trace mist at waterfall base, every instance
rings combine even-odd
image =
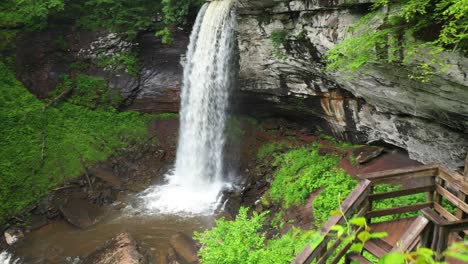
[[[222,199],[221,194],[223,189],[229,188],[230,184],[225,178],[224,159],[226,111],[228,106],[229,92],[232,78],[232,56],[233,50],[235,17],[232,10],[234,1],[229,0],[207,2],[200,10],[191,34],[187,55],[187,62],[185,66],[181,102],[179,140],[174,169],[166,175],[167,184],[159,186],[154,186],[145,191],[141,196],[148,211],[161,214],[174,214],[187,215],[212,214],[219,206]]]
[[[6,252],[0,252],[0,264],[19,264],[19,260],[14,258],[12,255]]]

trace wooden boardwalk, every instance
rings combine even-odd
[[[344,258],[348,262],[352,260],[361,263],[372,263],[360,254],[348,254],[348,250],[353,242],[344,245],[340,240],[334,240],[332,226],[344,224],[346,218],[355,217],[365,217],[370,224],[371,232],[388,232],[388,236],[381,239],[372,239],[365,243],[364,250],[378,258],[393,251],[411,251],[420,246],[430,248],[439,254],[443,252],[451,241],[463,241],[468,233],[468,180],[460,174],[453,171],[442,165],[426,165],[422,166],[412,167],[384,171],[360,175],[361,180],[359,184],[341,205],[343,216],[331,217],[323,226],[321,230],[325,238],[315,249],[308,246],[296,257],[292,264],[318,263],[337,263]],[[426,194],[425,202],[381,209],[374,209],[373,205],[379,201],[416,194]],[[396,185],[404,187],[394,191],[379,193],[375,191],[375,187],[383,184]],[[375,219],[383,216],[393,216],[394,220],[378,223],[372,223]],[[419,216],[408,218],[398,218],[402,213],[419,212]],[[455,211],[451,211],[447,206],[447,202],[451,204]],[[452,260],[447,259],[452,263],[458,263]]]

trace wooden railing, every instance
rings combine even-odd
[[[430,247],[438,252],[446,249],[449,232],[468,231],[468,206],[467,202],[468,192],[468,185],[463,176],[442,165],[423,165],[425,166],[409,167],[400,169],[390,170],[360,175],[361,180],[359,184],[340,206],[344,216],[330,217],[320,230],[324,236],[324,240],[314,248],[306,247],[296,258],[292,263],[296,264],[313,263],[338,263],[341,258],[345,256],[352,243],[343,246],[337,253],[336,250],[342,242],[340,240],[332,241],[333,233],[330,227],[344,223],[344,218],[364,216],[370,224],[373,218],[391,215],[396,215],[423,210],[424,217],[433,223],[427,226],[432,230],[425,230],[426,238],[420,241],[422,245]],[[373,210],[373,204],[377,201],[410,195],[418,194],[427,193],[425,202],[382,209]],[[374,187],[381,184],[404,185],[402,189],[383,193],[375,193]],[[456,213],[452,214],[443,205],[443,198],[456,207]]]

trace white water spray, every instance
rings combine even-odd
[[[168,185],[151,187],[144,194],[147,208],[160,213],[177,214],[181,213],[196,214],[211,214],[219,204],[221,191],[228,184],[223,180],[224,168],[225,125],[232,71],[231,67],[234,41],[234,33],[235,17],[232,11],[234,0],[220,0],[207,3],[200,10],[191,35],[187,56],[187,63],[184,70],[184,80],[181,98],[181,123],[175,168],[167,177]]]
[[[12,255],[7,252],[0,252],[0,264],[19,264],[19,260],[12,257]]]

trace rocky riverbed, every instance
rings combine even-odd
[[[222,217],[233,220],[240,206],[246,206],[258,211],[269,209],[274,216],[280,208],[268,207],[259,203],[259,199],[269,187],[269,183],[276,168],[267,161],[275,157],[267,157],[265,162],[257,158],[258,149],[265,144],[288,141],[298,146],[315,143],[321,145],[320,152],[324,154],[334,152],[342,157],[341,167],[354,177],[360,173],[420,164],[409,159],[407,154],[401,150],[376,146],[364,146],[345,149],[330,138],[314,133],[298,124],[289,122],[283,119],[266,119],[259,121],[249,117],[244,116],[233,118],[229,135],[227,147],[233,148],[230,153],[231,165],[236,163],[237,187],[225,194],[224,208],[212,216],[187,217],[160,215],[145,211],[137,194],[153,184],[162,183],[166,172],[171,168],[174,158],[178,126],[178,117],[173,117],[156,119],[149,125],[150,139],[144,144],[129,148],[124,153],[88,170],[87,174],[77,180],[65,183],[24,216],[19,216],[11,221],[4,233],[18,238],[16,242],[2,241],[2,248],[13,254],[12,259],[19,258],[24,264],[59,263],[193,263],[197,261],[196,251],[198,246],[191,238],[194,231],[202,231],[213,226],[215,218]],[[317,193],[312,193],[307,204],[288,209],[285,213],[285,223],[294,222],[295,226],[310,228],[313,222],[312,201]],[[287,223],[280,232],[286,232],[293,226]],[[271,236],[279,231],[272,231]],[[353,162],[351,156],[357,158]]]

